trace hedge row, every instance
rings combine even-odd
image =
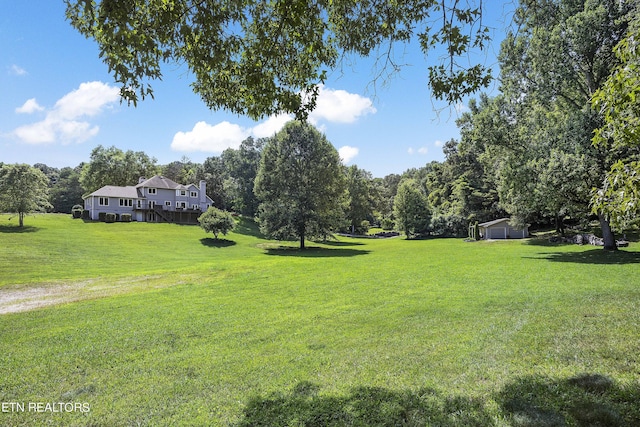
[[[126,222],[132,222],[132,214],[127,213],[121,214],[112,213],[104,212],[99,212],[98,220],[102,222],[112,223],[117,221]],[[90,211],[82,208],[84,207],[77,205],[72,208],[72,216],[75,220],[80,218],[88,220],[90,219]]]
[[[99,221],[109,223],[113,223],[117,221],[124,222],[132,222],[132,215],[127,213],[123,214],[109,213],[103,212],[99,212],[98,219]]]

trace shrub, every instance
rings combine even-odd
[[[117,217],[115,213],[106,213],[105,218],[105,222],[108,223],[112,223],[116,222]]]
[[[129,214],[124,213],[126,214],[121,214],[120,219],[123,222],[131,222],[132,218],[132,216],[133,215]]]
[[[393,220],[390,218],[389,218],[386,217],[381,220],[381,228],[386,231],[391,230],[393,230],[394,224]]]
[[[468,220],[460,215],[452,214],[448,215],[438,215],[433,217],[431,221],[431,228],[434,235],[462,237],[467,236],[469,232],[468,224]]]
[[[370,228],[370,223],[368,220],[364,220],[360,223],[359,227],[356,228],[356,233],[359,234],[367,234]]]
[[[90,218],[90,211],[88,210],[83,210],[82,213],[82,219],[87,220],[91,219]]]
[[[98,220],[102,222],[105,222],[106,220],[106,212],[99,212],[98,216]]]
[[[235,227],[235,222],[232,216],[229,212],[223,211],[214,207],[211,207],[198,217],[198,221],[205,232],[213,232],[215,239],[218,239],[218,234],[221,233],[225,235]]]
[[[83,210],[84,210],[83,206],[79,205],[74,205],[71,212],[74,219],[78,219],[82,217]]]

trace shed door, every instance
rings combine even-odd
[[[506,228],[502,227],[493,227],[488,229],[488,238],[491,239],[506,239]]]

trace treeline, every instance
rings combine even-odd
[[[481,160],[481,154],[475,145],[451,140],[445,146],[446,161],[432,162],[421,168],[407,170],[401,174],[391,174],[381,178],[355,165],[341,167],[346,189],[342,202],[343,219],[338,231],[357,233],[365,233],[372,225],[389,230],[395,227],[408,231],[412,235],[434,234],[459,236],[466,235],[469,222],[489,220],[505,214],[500,207],[495,185]],[[116,147],[99,146],[92,150],[89,161],[74,167],[55,168],[41,163],[32,165],[44,173],[48,180],[50,212],[70,213],[74,205],[83,203],[82,196],[106,185],[124,186],[137,184],[140,176],[162,175],[179,183],[196,183],[203,179],[207,184],[207,194],[218,208],[252,217],[258,214],[259,201],[254,191],[254,185],[263,150],[269,139],[255,139],[250,137],[243,141],[238,149],[229,148],[220,155],[210,157],[200,164],[185,158],[160,166],[156,159],[143,152],[124,151]]]
[[[375,179],[371,173],[356,166],[342,167],[346,188],[344,197],[340,198],[342,220],[337,229],[359,233],[372,224],[403,230],[409,235],[466,235],[469,224],[509,215],[514,225],[552,223],[561,234],[568,220],[578,225],[597,219],[607,249],[616,249],[613,231],[621,231],[637,226],[640,209],[640,144],[638,140],[638,98],[640,91],[639,7],[637,3],[614,0],[580,1],[560,1],[522,3],[514,16],[516,32],[507,34],[499,53],[500,78],[499,94],[494,99],[484,95],[469,103],[468,109],[457,121],[462,137],[444,144],[445,161]],[[58,170],[36,164],[49,178],[52,210],[65,212],[81,200],[81,195],[104,185],[134,185],[139,177],[159,173],[179,182],[206,181],[208,192],[217,207],[256,217],[259,204],[254,191],[255,179],[267,140],[246,139],[238,149],[230,149],[199,164],[184,159],[162,166],[144,153],[97,147],[86,165]]]

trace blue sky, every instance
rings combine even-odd
[[[32,0],[28,1],[2,1],[0,7],[0,161],[7,163],[45,163],[53,167],[74,166],[89,159],[91,150],[98,145],[115,146],[123,150],[143,151],[163,164],[186,157],[199,163],[229,147],[237,147],[246,136],[270,136],[284,124],[286,117],[272,117],[258,122],[223,111],[210,111],[190,88],[191,76],[184,65],[167,64],[163,69],[163,80],[154,82],[155,99],[146,99],[134,107],[120,102],[117,88],[104,63],[99,59],[97,45],[76,32],[65,19],[63,0]],[[431,98],[426,81],[428,63],[416,45],[396,50],[398,61],[408,65],[390,80],[373,85],[374,63],[372,59],[353,58],[331,73],[321,92],[318,108],[311,116],[312,121],[327,137],[339,151],[345,164],[355,164],[379,177],[424,165],[433,160],[443,161],[441,144],[460,135],[454,121],[465,105],[450,107]],[[503,10],[500,6],[489,12],[495,23],[494,39],[503,38]],[[494,55],[500,44],[495,40],[491,53],[478,59],[496,70]]]

